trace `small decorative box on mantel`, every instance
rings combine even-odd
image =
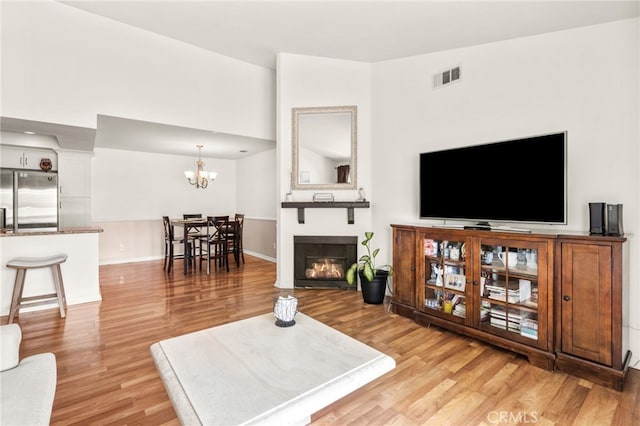
[[[334,200],[334,195],[331,193],[314,193],[313,198],[313,202],[333,202]]]

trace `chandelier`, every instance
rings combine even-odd
[[[217,172],[209,172],[205,171],[203,167],[205,164],[201,159],[201,150],[204,145],[196,145],[199,150],[199,157],[197,163],[197,169],[195,173],[192,171],[185,171],[184,173],[189,183],[197,188],[206,188],[209,180],[214,181],[217,175]]]

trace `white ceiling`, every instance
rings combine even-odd
[[[86,0],[82,1],[60,1],[67,5],[253,64],[275,69],[276,53],[282,52],[368,62],[375,62],[579,27],[639,16],[639,1],[522,1],[358,1],[245,1]],[[275,141],[224,134],[115,117],[99,116],[94,146],[99,147],[188,155],[195,155],[197,144],[204,144],[203,156],[233,159],[274,148]],[[76,136],[70,127],[3,118],[2,129],[11,122],[11,130],[27,130],[30,125],[39,128],[39,133],[56,135],[62,130],[66,134],[61,138],[71,142]],[[89,129],[78,129],[78,136],[85,137]]]
[[[98,120],[98,129],[95,140],[95,147],[125,150],[131,150],[134,146],[136,151],[155,152],[195,156],[198,152],[197,144],[203,145],[202,156],[223,159],[238,159],[244,156],[275,148],[275,142],[270,140],[249,137],[156,123],[99,115]]]
[[[282,52],[368,62],[375,62],[585,26],[639,16],[638,0],[632,1],[525,1],[521,0],[501,1],[306,1],[216,1],[124,0],[92,1],[61,1],[77,8],[240,60],[275,69],[277,52]]]

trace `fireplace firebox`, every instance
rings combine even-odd
[[[335,288],[356,290],[356,286],[349,286],[345,277],[346,270],[357,260],[357,236],[294,236],[294,286],[298,288]]]

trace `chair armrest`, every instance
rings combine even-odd
[[[19,350],[22,336],[21,334],[21,330],[18,324],[0,325],[0,371],[4,371],[16,367],[19,362]]]
[[[12,425],[49,426],[57,383],[57,374],[56,359],[54,353],[42,353],[24,358],[17,367],[0,373],[0,405],[2,409],[2,425]]]

